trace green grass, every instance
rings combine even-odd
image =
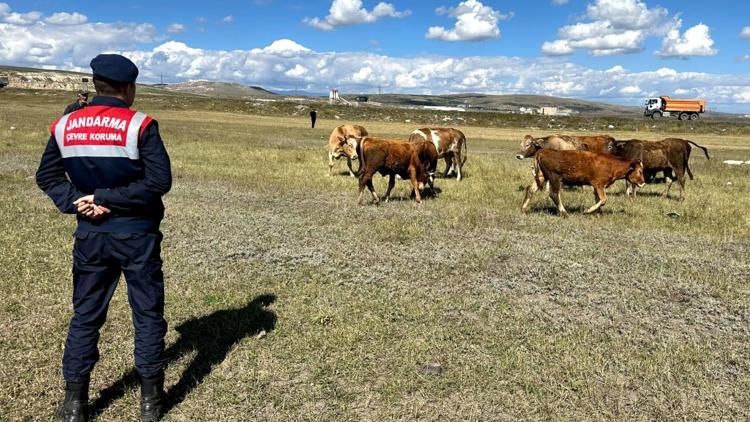
[[[173,161],[174,189],[166,196],[167,214],[163,226],[170,355],[167,384],[181,399],[167,420],[562,420],[743,420],[750,416],[749,302],[750,168],[723,166],[724,158],[750,159],[750,136],[676,133],[710,147],[711,161],[694,152],[685,201],[659,199],[662,186],[648,186],[634,203],[625,198],[621,182],[612,187],[603,216],[583,216],[580,211],[594,203],[592,189],[564,190],[562,198],[572,218],[554,216],[550,199],[539,193],[528,216],[519,212],[525,186],[531,182],[530,163],[513,157],[525,133],[544,134],[548,129],[461,126],[470,143],[465,181],[437,179],[440,196],[419,206],[405,199],[358,208],[355,180],[343,175],[327,177],[325,145],[331,128],[346,121],[324,118],[316,130],[308,130],[305,116],[257,116],[246,110],[228,114],[238,102],[216,102],[211,109],[182,96],[168,98],[187,107],[168,106],[165,98],[147,96],[138,107],[156,116]],[[0,184],[0,420],[49,420],[62,390],[60,363],[70,308],[73,218],[61,215],[36,187],[32,177],[48,135],[48,125],[67,103],[60,93],[0,92]],[[123,282],[114,298],[100,344],[102,358],[93,375],[92,399],[106,392],[101,420],[134,420],[137,411],[138,391],[129,388],[133,332]],[[415,125],[372,119],[362,121],[372,134],[405,137]],[[393,196],[408,198],[408,184],[399,181]],[[267,307],[253,301],[263,294],[276,296]],[[623,140],[639,134],[633,130],[612,133]],[[383,194],[386,180],[376,178],[376,189]],[[640,134],[650,140],[665,133]],[[343,160],[334,169],[344,172]]]

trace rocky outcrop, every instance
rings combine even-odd
[[[0,76],[5,76],[8,80],[8,88],[38,89],[61,90],[75,91],[83,89],[89,90],[93,90],[93,86],[91,82],[91,75],[71,73],[63,73],[51,71],[8,71],[4,72],[0,70]],[[88,78],[88,86],[82,82],[82,78]]]

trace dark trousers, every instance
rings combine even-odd
[[[63,358],[63,372],[66,382],[86,382],[99,357],[98,347],[99,331],[106,319],[107,310],[121,273],[125,276],[135,332],[135,366],[141,376],[148,378],[160,375],[164,367],[164,340],[167,324],[163,316],[164,306],[164,285],[160,253],[161,233],[126,234],[89,232],[76,234],[73,252],[73,296],[74,314],[71,320]]]

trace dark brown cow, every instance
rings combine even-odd
[[[536,138],[527,134],[521,144],[520,149],[515,158],[522,159],[531,157],[535,155],[537,151],[544,149],[559,150],[578,150],[595,152],[600,153],[612,153],[612,146],[615,140],[614,138],[608,135],[582,136],[572,136],[555,134],[544,137]]]
[[[358,141],[369,134],[364,127],[357,125],[342,125],[335,128],[329,137],[328,147],[329,165],[329,176],[332,175],[332,169],[334,165],[334,159],[338,160],[341,156],[345,156],[347,160],[347,164],[349,171],[351,177],[355,177],[355,173],[352,168],[352,159],[357,160]]]
[[[626,159],[641,159],[644,165],[646,179],[651,181],[657,173],[661,172],[665,175],[666,188],[661,196],[668,197],[673,181],[676,177],[680,187],[679,199],[683,198],[686,180],[685,176],[686,172],[692,181],[693,176],[689,166],[689,160],[692,144],[702,149],[707,158],[710,158],[707,149],[691,141],[675,138],[668,138],[661,141],[653,142],[640,140],[618,141],[614,142],[613,154]],[[635,186],[628,183],[627,194],[635,196]]]
[[[447,177],[455,172],[459,181],[463,179],[463,167],[466,161],[467,148],[465,135],[459,130],[452,128],[423,128],[413,131],[409,137],[409,142],[415,143],[426,141],[433,143],[438,153],[438,158],[444,158],[446,165],[446,169],[444,175]]]
[[[433,143],[426,141],[413,143],[420,161],[424,169],[428,174],[430,190],[432,195],[435,195],[434,181],[439,155]]]
[[[384,176],[389,176],[388,188],[383,200],[388,201],[390,193],[395,184],[395,179],[397,175],[405,180],[410,179],[413,189],[413,194],[417,203],[421,202],[420,188],[429,181],[429,176],[420,160],[417,148],[412,144],[404,140],[389,140],[367,137],[360,142],[360,149],[359,196],[358,203],[362,206],[364,187],[367,186],[376,204],[380,201],[375,192],[372,182],[373,175],[377,172]]]
[[[583,213],[592,213],[601,209],[607,203],[606,189],[617,180],[625,179],[640,186],[646,183],[643,177],[643,164],[638,160],[625,159],[606,154],[600,154],[587,151],[573,151],[541,150],[535,156],[535,181],[526,188],[526,192],[522,208],[523,212],[527,212],[528,206],[534,193],[543,188],[548,180],[550,185],[550,196],[557,207],[561,216],[567,217],[567,213],[560,199],[560,191],[563,184],[570,185],[591,185],[594,189],[596,204],[588,209]]]

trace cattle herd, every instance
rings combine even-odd
[[[522,209],[525,213],[534,194],[546,187],[561,216],[568,216],[560,198],[562,185],[573,186],[593,186],[596,203],[584,213],[600,212],[607,200],[606,188],[618,180],[625,180],[627,196],[635,198],[636,190],[662,173],[666,186],[662,196],[667,197],[673,181],[677,180],[680,186],[679,199],[684,198],[685,174],[694,179],[688,163],[693,145],[702,149],[707,159],[711,158],[706,148],[688,140],[669,138],[660,141],[618,140],[608,135],[590,136],[552,135],[536,138],[528,134],[521,143],[517,159],[534,158],[533,181],[526,189]],[[462,180],[467,151],[466,138],[462,132],[453,128],[423,128],[413,131],[407,140],[372,138],[363,126],[355,125],[343,125],[334,129],[329,138],[328,151],[330,176],[334,165],[334,159],[346,158],[350,176],[359,178],[359,205],[363,204],[364,188],[368,188],[375,204],[381,202],[373,187],[372,178],[376,172],[389,177],[388,187],[383,199],[387,201],[397,177],[411,182],[412,196],[419,204],[422,197],[421,192],[425,187],[434,196],[434,181],[438,160],[443,157],[446,166],[444,177],[456,176],[457,180]],[[352,167],[352,160],[359,160],[359,168],[356,173]]]

